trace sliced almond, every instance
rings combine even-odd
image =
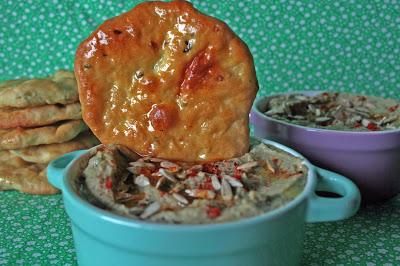
[[[192,197],[196,198],[209,199],[214,199],[215,197],[215,192],[211,191],[212,190],[198,189],[187,189],[186,188],[185,193]]]
[[[258,162],[256,161],[252,161],[245,163],[237,167],[238,170],[244,170],[244,171],[252,168],[258,165]]]
[[[146,207],[146,208],[140,216],[141,219],[146,219],[153,215],[157,212],[158,212],[161,207],[161,204],[159,202],[155,201]]]
[[[215,190],[219,190],[221,189],[221,185],[216,175],[212,175],[210,176],[212,185]]]
[[[223,177],[221,184],[221,195],[223,199],[228,201],[233,199],[233,193],[230,185],[226,179],[224,178]]]
[[[238,180],[228,175],[223,175],[223,179],[227,180],[230,185],[230,186],[235,187],[243,187],[243,184]]]
[[[189,204],[189,201],[183,196],[177,193],[173,193],[172,196],[179,202],[186,205]]]
[[[137,176],[134,181],[134,183],[140,187],[144,187],[150,185],[150,183],[149,179],[145,176],[141,174],[142,175]]]
[[[172,182],[176,183],[177,181],[177,179],[168,171],[162,168],[160,168],[159,171],[160,174],[167,179]]]

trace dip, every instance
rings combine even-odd
[[[263,110],[266,115],[279,120],[303,126],[346,131],[370,131],[391,130],[400,128],[400,102],[393,99],[388,99],[372,96],[359,95],[347,93],[331,93],[326,92],[313,96],[308,96],[301,94],[289,94],[272,97]]]
[[[277,208],[287,203],[297,196],[304,188],[308,171],[301,159],[269,145],[259,144],[252,146],[250,152],[241,157],[223,161],[203,164],[202,165],[167,161],[161,159],[148,157],[129,159],[119,145],[102,145],[92,155],[82,174],[75,182],[76,188],[80,196],[97,206],[111,211],[115,213],[137,219],[160,223],[189,224],[218,223],[259,215]]]

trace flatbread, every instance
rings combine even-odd
[[[52,104],[64,104],[73,103],[78,101],[78,95],[76,81],[73,72],[61,70],[55,73],[54,75],[47,78],[39,79],[25,79],[5,81],[0,84],[0,108],[10,107],[21,108]]]
[[[0,128],[3,129],[21,127],[35,127],[53,124],[53,123],[64,120],[81,119],[81,110],[80,103],[72,103],[74,104],[60,105],[62,104],[51,105],[47,105],[35,107],[29,107],[21,109],[11,108],[4,108],[0,109]]]
[[[0,190],[18,190],[25,193],[32,194],[54,194],[60,192],[48,183],[46,175],[46,165],[40,164],[34,164],[23,162],[20,158],[14,157],[14,159],[9,160],[6,162],[2,161],[0,164]]]
[[[191,161],[214,161],[240,156],[249,150],[249,138],[248,115],[258,87],[253,60],[248,48],[223,22],[198,12],[190,3],[183,1],[171,2],[148,2],[140,4],[126,13],[106,21],[81,43],[76,53],[75,72],[77,79],[83,119],[103,144],[123,144],[139,154],[172,160]]]
[[[13,150],[9,150],[13,155],[17,156],[26,161],[29,162],[44,164],[48,163],[52,160],[66,153],[71,152],[76,150],[87,149],[99,144],[99,142],[95,136],[91,132],[87,131],[87,132],[82,133],[72,140],[67,142],[62,143],[41,145],[26,148],[22,149]]]
[[[25,164],[27,163],[20,158],[19,158],[8,150],[0,150],[0,165],[4,164],[2,163],[7,163],[12,165],[16,167],[23,166],[27,165]]]
[[[68,121],[60,122],[53,125],[34,128],[18,128],[9,130],[7,129],[0,129],[0,149],[18,149],[44,144],[60,143],[68,141],[73,139],[80,133],[88,129],[85,123],[81,120],[72,120]]]

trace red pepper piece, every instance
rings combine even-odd
[[[107,188],[108,190],[112,188],[112,181],[110,177],[107,177],[105,183],[106,190]]]
[[[211,206],[208,206],[207,213],[208,217],[212,219],[213,219],[221,215],[221,211],[220,208]]]
[[[218,165],[208,164],[204,164],[202,170],[207,173],[216,174],[217,174],[217,175],[221,173],[222,172],[218,169]]]
[[[212,190],[214,189],[212,185],[212,182],[210,177],[208,176],[207,176],[204,182],[204,184],[203,182],[200,186],[201,189]]]
[[[356,124],[355,122],[354,128],[358,128],[361,127],[361,123],[357,122]]]
[[[236,165],[234,169],[234,173],[233,177],[239,180],[241,179],[241,177],[242,171],[237,169],[237,167]]]
[[[202,186],[203,189],[209,190],[213,190],[214,189],[211,183],[204,183]]]
[[[371,131],[377,131],[381,129],[374,123],[370,122],[367,127],[367,129],[369,129]]]

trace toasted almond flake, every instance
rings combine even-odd
[[[362,118],[361,116],[357,115],[356,115],[350,119],[351,124],[352,123],[361,122]]]
[[[248,162],[241,165],[236,168],[239,170],[247,170],[252,168],[258,165],[258,162],[256,161],[250,161],[252,162]]]
[[[173,193],[172,195],[177,201],[186,205],[189,203],[187,199],[183,196],[177,193]]]
[[[215,192],[211,191],[212,190],[198,189],[187,189],[186,188],[185,193],[192,197],[206,199],[214,199],[215,197]]]
[[[293,118],[299,120],[305,120],[306,118],[306,117],[299,115],[294,115]]]
[[[285,112],[282,108],[282,110],[278,109],[272,109],[264,113],[267,115],[274,115],[283,114]]]
[[[268,158],[266,158],[266,163],[267,169],[273,173],[274,175],[277,171],[277,167],[275,163],[276,162],[274,162]]]
[[[160,174],[164,177],[172,182],[175,182],[173,183],[177,182],[177,179],[168,171],[162,168],[160,168],[159,171]]]
[[[144,187],[150,185],[150,183],[149,179],[145,176],[141,174],[142,175],[137,176],[135,179],[134,183],[139,186],[142,187]]]
[[[167,161],[162,161],[160,164],[160,166],[167,169],[170,168],[174,168],[179,169],[180,167],[180,166],[174,163]]]
[[[161,204],[159,202],[155,201],[146,207],[146,208],[140,216],[141,219],[146,219],[151,216],[158,212],[161,207]]]
[[[221,194],[223,199],[226,200],[231,200],[233,197],[233,195],[231,187],[227,180],[224,178],[223,177],[221,184]]]
[[[367,108],[360,106],[356,106],[358,107],[354,107],[354,110],[359,113],[366,114],[370,114],[370,110]]]
[[[215,190],[219,190],[221,189],[221,185],[216,175],[212,175],[210,176],[212,185]]]
[[[222,175],[223,177],[223,179],[227,180],[230,185],[230,186],[235,187],[243,187],[243,184],[238,180],[228,175]]]
[[[144,167],[145,165],[145,163],[141,161],[137,161],[133,162],[130,162],[129,165],[133,167]]]
[[[371,122],[367,119],[363,119],[362,118],[361,123],[364,127],[368,127],[368,126],[370,123]]]
[[[314,119],[316,120],[315,121],[320,123],[327,122],[333,119],[329,117],[318,117]]]
[[[156,187],[158,190],[160,186],[164,183],[166,179],[163,177],[162,177],[159,179],[158,180],[155,187]]]

